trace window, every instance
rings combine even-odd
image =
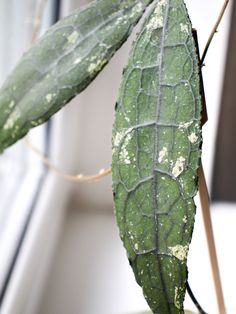
[[[25,141],[21,140],[16,144],[6,150],[0,157],[0,191],[1,195],[0,210],[0,250],[1,254],[0,273],[0,302],[2,302],[16,261],[29,223],[34,211],[35,206],[41,190],[45,177],[47,171],[39,158],[26,145]],[[12,0],[8,1],[1,1],[0,6],[0,83],[2,84],[8,74],[29,45],[34,21],[34,15],[37,9],[38,2],[35,0],[30,0],[17,1]],[[49,124],[45,124],[30,132],[30,138],[37,146],[41,150],[45,152],[48,146],[49,141],[50,129]],[[44,8],[40,33],[41,34],[54,22],[58,15],[59,1],[50,0]]]

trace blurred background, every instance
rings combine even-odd
[[[0,314],[132,314],[147,309],[141,290],[136,284],[119,237],[114,217],[110,176],[94,183],[74,183],[68,182],[49,171],[34,152],[22,140],[5,151],[0,158],[0,191],[1,195],[0,214]],[[236,26],[236,5],[232,0],[206,57],[203,73],[209,120],[203,130],[203,163],[207,181],[212,197],[212,216],[223,286],[228,313],[236,313],[236,303],[234,292],[236,254],[234,248],[236,212],[236,180],[234,126],[236,92],[234,85],[236,78]],[[30,141],[42,151],[49,156],[53,163],[65,171],[72,174],[82,173],[87,174],[97,173],[100,169],[109,167],[111,162],[111,134],[115,104],[123,67],[126,63],[131,43],[139,24],[131,37],[114,57],[110,63],[87,89],[45,125],[35,128],[29,135]],[[30,43],[35,13],[38,9],[38,0],[0,0],[0,81],[1,85]],[[217,313],[217,308],[200,206],[198,206],[195,229],[189,256],[189,282],[197,298],[207,313],[213,314]],[[195,1],[185,0],[194,27],[198,32],[200,50],[202,51],[221,8],[223,0],[207,1],[203,0]],[[46,0],[43,12],[40,30],[40,36],[55,22],[75,9],[87,4],[90,0]],[[186,296],[186,308],[194,310],[195,308],[190,299]]]

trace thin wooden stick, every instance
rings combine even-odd
[[[203,216],[204,225],[206,234],[209,253],[214,283],[216,294],[217,301],[218,305],[219,314],[226,314],[226,310],[225,308],[223,292],[220,275],[216,250],[213,231],[211,216],[210,211],[210,200],[202,164],[201,163],[199,170],[199,191],[202,210]]]
[[[35,147],[34,147],[30,141],[26,137],[25,141],[27,145],[43,162],[48,168],[58,176],[62,177],[63,178],[68,181],[77,182],[92,182],[97,181],[111,173],[111,168],[103,169],[100,170],[97,174],[91,175],[85,175],[81,174],[75,175],[71,175],[62,171],[57,167],[44,155]]]
[[[211,32],[207,42],[201,58],[200,64],[203,65],[204,61],[210,45],[214,36],[217,31],[217,29],[221,21],[226,9],[229,2],[229,0],[225,0],[223,4],[222,8],[215,24]]]

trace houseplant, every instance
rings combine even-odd
[[[22,61],[3,88],[1,95],[2,112],[6,115],[2,117],[1,148],[3,149],[26,133],[28,129],[43,122],[66,102],[85,87],[99,72],[128,34],[131,28],[141,16],[144,8],[151,1],[126,1],[121,4],[110,4],[106,1],[98,1],[81,12],[77,13],[56,25],[29,53],[25,55]],[[168,1],[158,1],[153,13],[140,33],[148,32],[156,32],[164,27],[161,23]],[[176,179],[183,171],[185,158],[182,154],[174,161],[172,173]],[[171,246],[173,255],[186,259],[185,249],[186,245]],[[123,140],[119,133],[114,133],[114,146],[130,137],[131,130],[127,133],[123,132],[127,137]],[[180,23],[180,30],[191,39],[191,28],[188,24]],[[164,145],[162,150],[154,152],[160,161],[164,160],[167,156],[167,150]],[[123,154],[115,156],[127,165],[132,164],[123,148]],[[199,144],[195,130],[187,135],[189,142]],[[179,125],[180,129],[186,129],[191,126],[185,124],[190,122],[180,121]],[[157,58],[157,48],[152,46],[149,53],[154,53],[153,57]],[[104,13],[103,20],[100,15],[96,20],[98,10]],[[183,8],[182,2],[170,4],[179,7]],[[173,301],[176,297],[176,289],[172,289]],[[83,26],[78,29],[75,25],[79,21]],[[145,80],[146,84],[150,84],[150,75]],[[114,170],[119,160],[113,163]],[[91,34],[96,34],[95,40]],[[52,48],[52,38],[55,44]],[[196,64],[197,57],[193,55]],[[135,77],[130,81],[135,83]],[[174,300],[176,304],[182,302]],[[97,27],[96,23],[103,26]],[[95,18],[91,19],[93,13]],[[182,220],[187,218],[181,216]],[[199,115],[197,121],[199,125]],[[182,295],[185,293],[183,288]],[[189,230],[191,234],[191,225]]]

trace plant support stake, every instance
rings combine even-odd
[[[199,176],[199,191],[202,210],[203,215],[203,219],[206,233],[208,247],[211,265],[216,294],[218,306],[219,314],[226,314],[226,310],[225,307],[222,287],[221,282],[219,269],[216,250],[213,231],[211,218],[210,211],[210,200],[202,164],[201,164],[198,172]]]

